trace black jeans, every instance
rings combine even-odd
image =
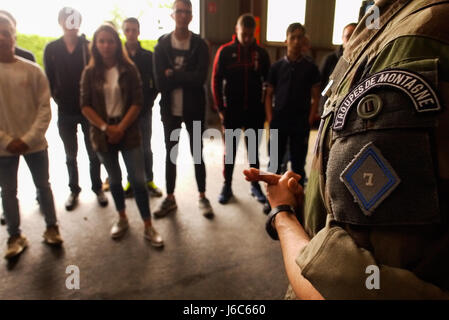
[[[100,167],[100,162],[95,152],[93,151],[89,136],[89,122],[83,115],[73,115],[59,114],[58,121],[58,127],[60,136],[63,142],[66,155],[66,161],[69,178],[69,185],[71,192],[78,193],[82,190],[79,185],[79,178],[77,162],[77,155],[78,149],[77,134],[78,124],[80,124],[83,132],[85,144],[89,159],[90,165],[90,174],[93,192],[98,193],[102,188],[101,174]]]
[[[153,155],[151,146],[152,128],[152,110],[150,109],[140,115],[139,122],[139,127],[141,131],[142,141],[142,145],[144,161],[145,168],[146,182],[150,182],[154,180],[153,167]]]
[[[251,130],[252,131],[251,135],[245,135],[245,144],[248,156],[248,161],[251,168],[260,168],[259,155],[259,148],[262,136],[263,130],[263,123],[256,125],[249,125],[241,127],[233,126],[229,125],[226,127],[223,126],[225,138],[224,139],[225,149],[223,162],[224,164],[224,169],[223,173],[226,185],[230,187],[232,183],[232,180],[235,163],[236,155],[240,138],[240,136],[236,135],[231,136],[226,134],[226,130],[236,130],[241,129],[243,134],[247,131]],[[230,157],[227,153],[232,150],[232,162]]]
[[[303,186],[306,178],[305,169],[305,165],[308,149],[308,143],[310,130],[306,129],[280,128],[270,128],[278,130],[278,142],[277,155],[278,159],[275,174],[281,174],[282,164],[288,148],[290,155],[289,159],[291,162],[292,171],[302,176],[300,183]],[[273,154],[270,154],[270,162],[269,167],[271,168]],[[269,151],[271,151],[272,146],[271,145],[271,135],[270,133]]]
[[[189,135],[191,153],[194,159],[195,175],[199,192],[202,193],[206,191],[206,171],[203,159],[203,144],[202,137],[204,130],[204,121],[199,121],[185,120],[181,117],[169,116],[165,116],[162,120],[164,129],[166,152],[166,182],[167,194],[173,194],[175,189],[177,170],[176,162],[178,154],[178,144],[182,122],[184,122]]]

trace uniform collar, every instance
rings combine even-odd
[[[405,7],[412,1],[410,0],[380,0],[375,3],[379,7],[380,13],[378,28],[367,28],[368,23],[373,13],[367,14],[364,16],[355,29],[347,46],[343,53],[342,60],[345,62],[344,71],[341,67],[339,62],[334,70],[333,76],[335,74],[339,76],[333,80],[335,80],[334,87],[338,89],[347,75],[351,72],[354,67],[364,54],[364,49],[368,47],[376,39],[378,35],[382,33],[390,21]],[[341,71],[339,73],[335,71]]]

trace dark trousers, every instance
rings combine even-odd
[[[273,128],[270,130],[278,130],[278,140],[277,155],[278,159],[275,171],[276,174],[281,174],[283,160],[288,150],[291,153],[289,158],[291,162],[292,171],[302,176],[299,184],[303,185],[306,178],[305,169],[305,163],[308,150],[309,130],[305,130],[288,128]],[[270,135],[269,147],[269,151],[272,152],[271,148],[273,148],[272,143],[272,132]],[[269,167],[271,168],[273,154],[270,154],[270,163]]]
[[[251,168],[260,168],[259,155],[259,148],[262,136],[261,134],[258,134],[263,132],[263,123],[258,125],[248,125],[240,127],[234,126],[228,124],[227,127],[223,126],[224,134],[224,145],[225,149],[223,161],[224,165],[223,173],[226,185],[231,186],[235,162],[236,155],[240,138],[240,135],[233,135],[232,137],[226,134],[226,130],[235,130],[241,129],[243,134],[247,131],[251,130],[254,134],[249,135],[245,133],[245,144],[248,156],[248,161]],[[232,162],[231,157],[228,152],[232,151]]]
[[[203,159],[203,144],[202,137],[204,130],[204,121],[195,121],[199,128],[198,132],[195,132],[200,138],[195,137],[194,133],[194,121],[184,120],[182,117],[168,116],[162,119],[164,129],[166,152],[166,182],[167,194],[173,194],[175,189],[177,170],[176,162],[178,154],[178,144],[182,122],[184,122],[189,135],[191,153],[194,159],[195,175],[199,192],[202,193],[206,191],[206,171]]]
[[[152,111],[151,109],[139,115],[139,127],[142,139],[142,147],[144,162],[145,175],[145,179],[147,183],[154,181],[153,166],[153,154],[151,146],[152,128]],[[128,176],[128,182],[130,179]]]
[[[92,186],[92,190],[96,193],[101,191],[102,186],[100,166],[100,162],[95,152],[93,151],[89,136],[89,124],[87,119],[81,115],[73,115],[59,114],[58,121],[58,127],[60,136],[63,142],[66,155],[66,162],[69,178],[69,185],[71,192],[78,193],[82,190],[79,185],[79,176],[77,162],[78,143],[77,136],[78,124],[80,124],[83,132],[85,145],[88,154],[90,167],[90,175]]]

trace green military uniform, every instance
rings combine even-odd
[[[314,238],[300,253],[296,261],[303,274],[326,299],[437,299],[449,297],[449,234],[448,230],[449,198],[449,1],[427,0],[380,0],[375,2],[380,11],[379,28],[366,28],[370,13],[366,15],[354,32],[349,45],[331,77],[333,81],[322,118],[312,170],[306,192],[303,221],[306,231]],[[380,288],[368,290],[365,280],[371,275],[365,271],[369,265],[378,266],[380,273]]]

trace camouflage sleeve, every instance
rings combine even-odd
[[[425,121],[426,117],[414,111],[411,99],[388,87],[375,92],[385,103],[384,113],[375,119],[377,133],[369,138],[370,132],[357,129],[355,124],[359,121],[357,113],[353,112],[352,124],[346,123],[345,132],[333,130],[333,142],[328,160],[322,162],[328,164],[327,171],[320,170],[320,180],[325,181],[327,189],[321,188],[328,198],[326,202],[332,206],[333,215],[328,215],[325,227],[319,231],[299,254],[296,261],[302,273],[326,299],[449,299],[449,292],[424,280],[408,269],[415,262],[428,256],[426,251],[415,250],[413,259],[398,260],[393,263],[379,253],[387,253],[398,258],[405,256],[401,248],[414,247],[410,242],[402,247],[380,233],[372,251],[359,247],[349,232],[340,226],[345,223],[351,224],[350,218],[364,218],[360,205],[355,204],[356,195],[346,193],[349,189],[342,185],[340,177],[351,164],[354,152],[349,149],[350,143],[342,146],[342,141],[357,144],[357,139],[365,143],[367,139],[378,145],[382,144],[381,135],[387,139],[381,148],[386,153],[390,146],[395,146],[387,156],[391,164],[395,156],[401,160],[393,165],[396,170],[405,170],[408,159],[403,154],[423,155],[422,148],[417,152],[411,147],[406,147],[404,142],[416,143],[410,129],[416,121]],[[428,126],[430,131],[436,127],[437,145],[431,156],[438,156],[439,171],[428,165],[431,157],[421,160],[421,166],[409,162],[410,175],[406,171],[398,173],[402,180],[401,191],[396,190],[389,199],[391,206],[388,217],[403,217],[403,222],[410,222],[412,218],[405,206],[423,200],[423,194],[429,194],[429,184],[424,188],[422,194],[412,187],[426,184],[416,176],[416,172],[425,177],[434,176],[433,185],[436,189],[436,181],[449,185],[449,152],[447,147],[449,139],[449,109],[449,37],[440,30],[447,30],[449,5],[424,6],[424,1],[415,1],[416,6],[421,5],[423,10],[410,11],[409,20],[402,19],[401,23],[391,24],[388,32],[381,34],[367,51],[366,59],[361,59],[356,71],[348,73],[333,96],[341,94],[343,98],[353,84],[374,74],[391,70],[405,70],[423,77],[438,93],[443,112],[434,114],[437,126]],[[432,201],[423,201],[421,205],[412,207],[421,216],[439,213],[437,199]],[[408,119],[402,116],[385,116],[388,111],[394,112],[396,107],[404,108],[404,114],[414,116]],[[384,202],[369,220],[374,222],[388,205]],[[308,204],[306,195],[305,211],[315,217],[316,208]],[[368,225],[376,230],[376,223],[361,223],[355,221],[354,225]],[[335,167],[337,156],[342,156],[341,167]],[[395,145],[392,140],[399,139],[399,134],[404,134],[404,139]],[[318,188],[314,187],[316,193],[309,201],[319,197]],[[387,223],[378,223],[377,226],[394,225],[391,221]],[[447,188],[438,190],[444,195],[449,194]],[[432,263],[429,270],[434,271],[438,265]],[[403,152],[396,146],[404,146],[407,152]],[[409,186],[413,191],[401,194]],[[433,171],[428,176],[425,171],[429,168]],[[382,247],[377,247],[379,240],[383,240]],[[352,207],[354,215],[347,218]],[[441,212],[447,212],[447,202]],[[308,225],[307,215],[302,224]],[[361,142],[355,151],[363,147]],[[339,224],[333,220],[336,215]],[[423,233],[421,239],[427,239]],[[360,51],[354,50],[354,55]]]
[[[405,269],[396,268],[384,265],[377,265],[375,259],[369,251],[358,247],[349,234],[343,229],[334,225],[329,215],[326,227],[320,231],[300,253],[296,261],[302,271],[302,275],[327,299],[449,299],[449,293],[442,290],[430,283],[423,281],[411,272]]]

